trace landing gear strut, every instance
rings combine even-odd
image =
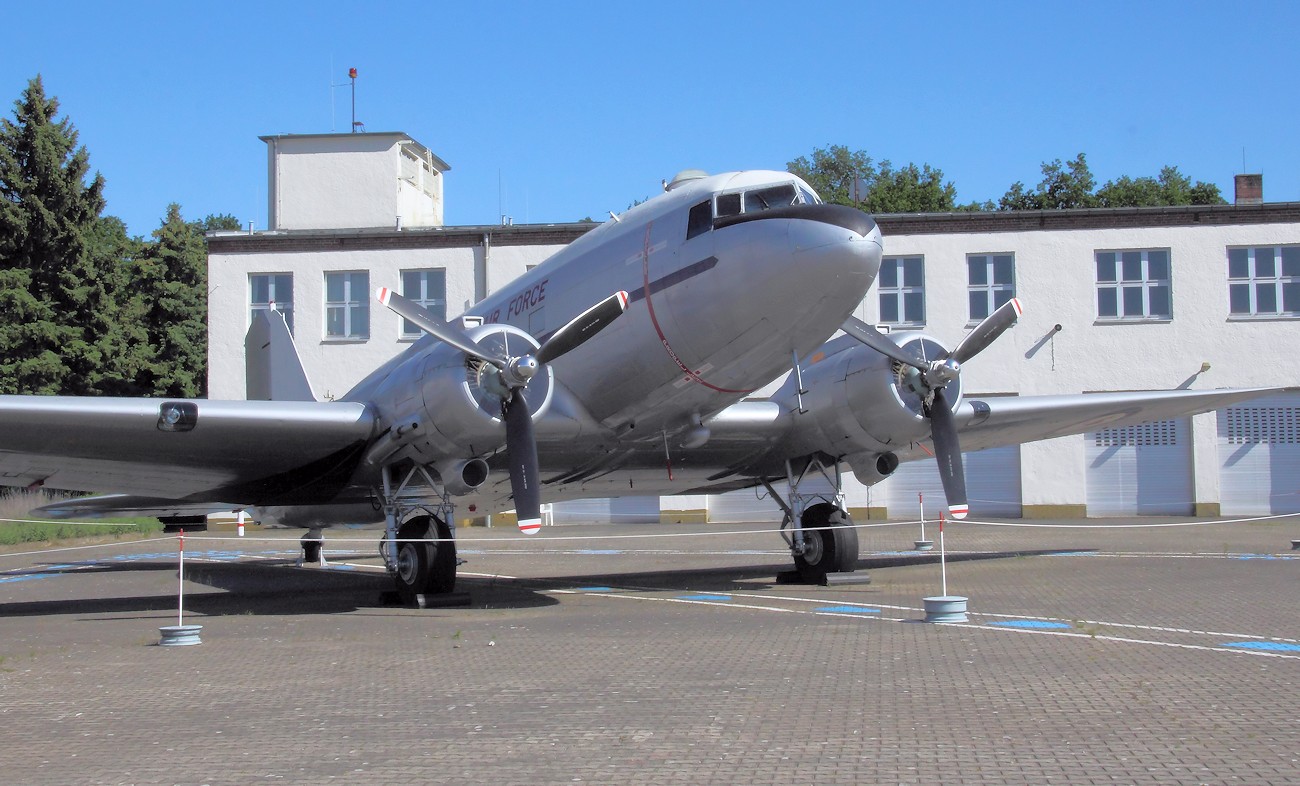
[[[791,549],[795,569],[778,577],[781,581],[789,583],[826,584],[828,574],[855,572],[859,551],[858,533],[845,508],[841,472],[837,461],[828,466],[816,455],[797,473],[792,463],[787,462],[787,473],[790,489],[788,501],[782,500],[770,483],[764,479],[763,484],[784,511],[780,532]],[[817,475],[831,482],[833,491],[803,491],[799,486]]]
[[[446,595],[454,590],[458,564],[452,523],[454,511],[449,494],[435,481],[425,467],[417,465],[409,470],[399,484],[394,488],[392,467],[383,467],[383,487],[381,502],[385,513],[386,533],[380,544],[380,553],[389,572],[394,578],[398,595],[404,604],[424,606],[423,595]],[[426,507],[426,495],[411,491],[408,486],[417,474],[422,475],[434,493],[441,496],[441,503],[434,508]]]

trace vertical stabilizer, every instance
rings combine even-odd
[[[317,400],[298,355],[283,314],[275,309],[259,310],[248,331],[245,342],[246,358],[246,396],[248,400],[296,401],[313,401]]]

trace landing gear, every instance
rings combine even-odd
[[[845,508],[842,487],[842,477],[838,462],[830,461],[829,465],[820,457],[814,456],[796,473],[793,463],[787,462],[787,473],[790,489],[788,502],[782,499],[770,483],[763,481],[766,488],[785,512],[780,531],[790,547],[795,569],[777,577],[782,582],[813,584],[828,584],[827,574],[853,573],[860,553],[857,531]],[[801,486],[819,477],[829,482],[831,489],[816,490]]]
[[[405,605],[424,607],[426,595],[444,595],[454,592],[458,563],[452,524],[454,511],[450,496],[423,466],[415,465],[407,470],[401,482],[394,485],[394,467],[385,466],[382,473],[383,487],[381,500],[386,518],[386,534],[380,545],[380,552],[389,573],[393,575],[398,596]],[[418,474],[428,483],[429,489],[410,490],[410,483]],[[429,491],[441,498],[437,506],[428,506]],[[409,513],[417,514],[407,519]]]
[[[398,592],[404,603],[418,606],[418,595],[444,594],[452,592],[455,584],[457,564],[456,549],[449,526],[439,518],[429,515],[419,515],[405,522],[398,531],[397,560],[394,576]]]
[[[822,502],[805,509],[801,523],[804,536],[804,550],[802,554],[794,554],[794,563],[801,578],[805,583],[824,584],[827,573],[847,573],[855,570],[859,549],[857,531],[847,514],[832,504]]]

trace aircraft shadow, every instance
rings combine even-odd
[[[185,609],[204,616],[311,614],[333,614],[386,607],[383,596],[392,590],[392,580],[383,573],[340,569],[292,569],[294,559],[249,562],[186,563],[187,579],[219,591],[202,591],[186,594]],[[592,586],[677,591],[750,591],[777,585],[776,575],[792,567],[786,561],[776,564],[608,573],[586,573],[563,576],[514,579],[463,576],[457,579],[457,592],[449,596],[433,596],[430,610],[441,608],[516,609],[552,606],[561,602],[544,591],[557,588],[573,589]],[[0,603],[0,618],[44,615],[161,612],[176,609],[176,597],[170,594],[78,598]],[[60,564],[25,572],[19,575],[106,574],[140,571],[176,571],[174,560],[120,563]],[[936,563],[940,558],[935,551],[878,555],[859,560],[857,571]],[[946,560],[957,562],[1095,551],[1087,548],[949,553]]]
[[[393,589],[393,580],[384,573],[341,569],[294,569],[295,559],[248,562],[186,563],[186,580],[221,591],[199,591],[185,594],[185,610],[204,616],[310,614],[331,614],[388,607],[383,597]],[[0,618],[44,615],[149,612],[175,610],[177,603],[174,593],[152,595],[104,596],[0,603]],[[430,609],[460,607],[522,608],[555,605],[559,601],[517,584],[486,579],[460,577],[456,594],[432,597]],[[51,577],[66,574],[84,575],[177,570],[175,561],[140,561],[122,563],[60,564],[12,575]]]
[[[567,588],[605,586],[633,589],[639,587],[658,590],[693,591],[754,590],[778,585],[777,574],[792,570],[794,566],[787,561],[777,565],[727,566],[658,571],[578,574],[566,576],[518,580],[528,583]],[[879,569],[938,563],[940,558],[938,552],[902,553],[878,555],[858,560],[856,568],[858,573]],[[945,556],[948,562],[979,561],[1097,551],[1092,548],[1056,548],[1058,549],[950,553]]]

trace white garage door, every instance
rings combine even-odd
[[[1020,456],[1019,444],[986,450],[962,453],[971,517],[1016,518],[1022,515]],[[918,492],[924,495],[926,518],[933,521],[946,504],[936,462],[930,458],[901,465],[887,483],[885,498],[890,517],[911,519],[918,516]]]
[[[1218,411],[1218,442],[1220,466],[1221,512],[1226,515],[1257,515],[1300,512],[1300,394],[1281,394]]]
[[[1189,420],[1184,419],[1150,422],[1133,426],[1106,429],[1086,434],[1086,501],[1088,516],[1177,515],[1190,515],[1193,511],[1193,473]]]
[[[637,496],[635,497],[607,498],[568,501],[554,503],[552,510],[554,524],[624,523],[657,523],[660,519],[659,496]]]

